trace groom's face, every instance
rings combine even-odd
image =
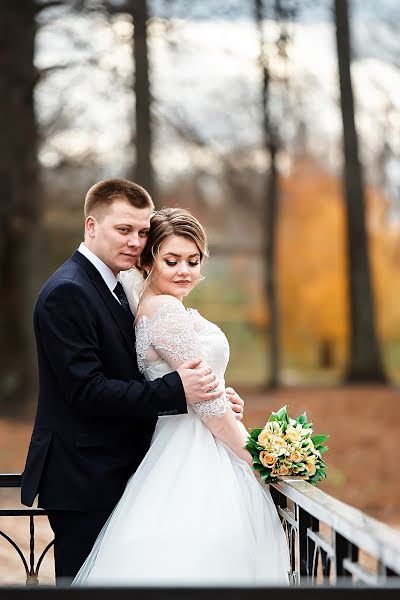
[[[93,216],[87,216],[85,223],[85,243],[94,254],[110,267],[115,276],[121,271],[129,269],[135,265],[146,243],[150,226],[151,208],[136,208],[132,206],[125,200],[116,200],[107,208],[106,212],[97,218]]]

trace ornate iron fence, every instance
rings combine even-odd
[[[321,583],[334,585],[343,578],[350,583],[380,586],[386,582],[396,583],[394,577],[400,576],[400,532],[335,499],[304,481],[287,478],[269,487],[287,536],[291,562],[291,582],[293,586]],[[21,517],[29,517],[29,556],[25,557],[22,549],[6,531],[0,531],[0,535],[17,553],[25,570],[27,586],[39,583],[39,573],[42,561],[53,544],[51,539],[37,559],[35,552],[35,518],[42,517],[46,514],[43,509],[33,508],[0,508],[0,516]],[[21,484],[21,475],[0,475],[0,488],[18,488]]]
[[[37,585],[39,581],[39,572],[42,562],[50,548],[53,546],[54,540],[50,541],[41,553],[38,559],[36,559],[35,550],[35,517],[39,516],[43,517],[47,514],[43,509],[35,508],[0,508],[0,517],[6,516],[11,517],[29,517],[29,557],[25,556],[23,551],[16,541],[7,532],[0,530],[0,537],[10,544],[19,557],[25,570],[26,576],[26,585]],[[0,488],[20,488],[22,476],[18,474],[0,474]]]
[[[291,562],[291,578],[293,584],[313,584],[318,583],[335,584],[344,578],[356,584],[383,585],[391,578],[400,576],[400,532],[368,516],[363,512],[341,502],[302,480],[284,477],[281,482],[270,486],[272,496],[276,505],[287,535]]]

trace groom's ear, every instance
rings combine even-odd
[[[93,238],[95,237],[95,233],[97,222],[95,218],[91,215],[90,215],[86,217],[85,222],[85,232],[89,237]]]

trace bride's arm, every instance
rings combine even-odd
[[[231,449],[238,457],[244,460],[252,467],[253,461],[251,454],[245,449],[246,439],[244,434],[245,430],[244,426],[239,422],[236,419],[230,406],[225,397],[225,405],[222,411],[217,414],[210,414],[201,409],[206,408],[208,403],[201,403],[193,406],[196,411],[205,424],[209,429],[216,439],[218,439]],[[223,390],[221,398],[226,394]],[[215,404],[215,401],[208,404]]]
[[[163,360],[167,362],[171,369],[176,370],[183,362],[199,357],[203,357],[198,337],[191,318],[181,302],[170,296],[157,296],[147,304],[145,314],[151,318],[152,324],[152,346]],[[220,387],[221,394],[219,398],[210,402],[195,403],[192,407],[215,437],[226,445],[240,458],[252,466],[252,458],[250,454],[244,447],[246,442],[243,433],[243,429],[239,428],[223,387]]]

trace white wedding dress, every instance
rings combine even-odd
[[[99,536],[91,552],[74,581],[74,585],[128,585],[132,586],[163,585],[287,585],[289,560],[285,535],[267,486],[260,485],[249,466],[213,436],[203,421],[210,415],[221,415],[230,408],[223,393],[219,400],[188,407],[188,414],[159,417],[150,448],[139,468],[128,482],[125,491]],[[137,350],[139,367],[149,381],[162,376],[185,360],[202,355],[224,387],[224,374],[229,356],[229,347],[225,335],[216,325],[203,318],[197,311],[168,304],[159,309],[153,317],[142,316],[136,326]],[[246,437],[246,429],[238,423]]]

